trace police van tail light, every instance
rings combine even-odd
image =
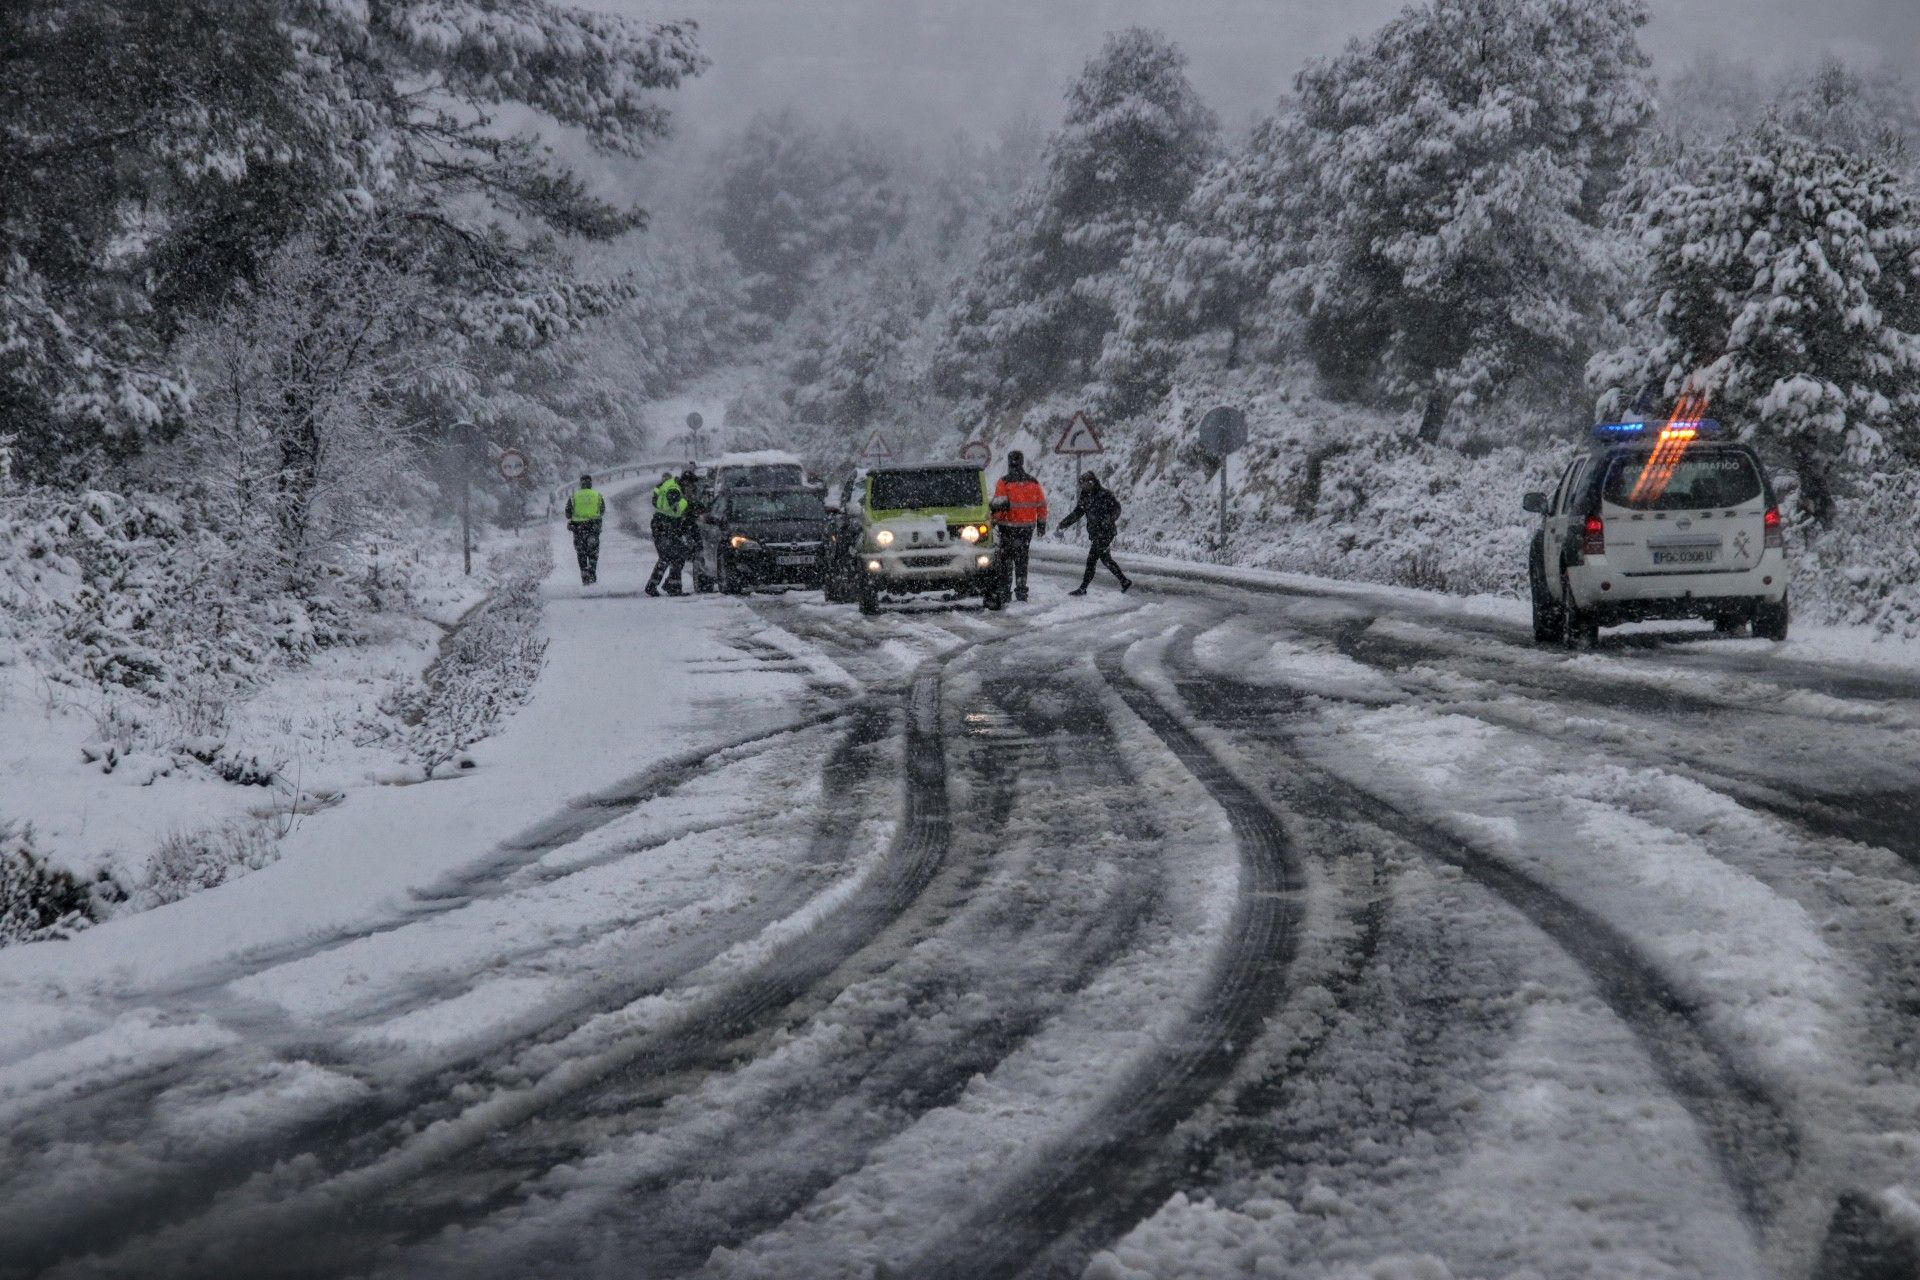
[[[1606,550],[1605,533],[1605,523],[1599,515],[1591,515],[1586,518],[1583,529],[1581,551],[1583,556],[1595,556],[1604,555]]]
[[[1784,549],[1785,545],[1783,520],[1777,507],[1769,507],[1764,514],[1764,547],[1771,549]]]

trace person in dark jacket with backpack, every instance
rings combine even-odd
[[[1103,564],[1118,578],[1123,594],[1131,588],[1131,581],[1111,555],[1111,547],[1117,535],[1121,504],[1115,496],[1102,485],[1095,474],[1089,470],[1079,477],[1076,506],[1059,524],[1061,533],[1084,519],[1091,542],[1082,584],[1069,595],[1084,596],[1092,582],[1098,565]]]

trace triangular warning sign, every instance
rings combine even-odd
[[[1104,448],[1091,421],[1083,411],[1077,411],[1067,425],[1053,448],[1057,454],[1080,456],[1104,453]]]
[[[894,456],[894,451],[879,430],[875,429],[867,439],[858,456],[880,460],[888,459]]]

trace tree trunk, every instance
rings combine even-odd
[[[1428,444],[1438,444],[1448,416],[1449,406],[1448,399],[1442,391],[1436,390],[1429,393],[1417,437],[1420,442]]]

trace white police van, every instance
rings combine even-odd
[[[1784,641],[1789,620],[1787,559],[1780,512],[1760,459],[1750,446],[1728,440],[1717,422],[1699,421],[1609,423],[1594,428],[1592,447],[1568,465],[1552,493],[1527,493],[1523,508],[1542,517],[1528,554],[1535,635],[1543,643],[1591,645],[1602,626],[1642,620],[1705,619],[1727,634],[1751,626],[1754,636]]]

